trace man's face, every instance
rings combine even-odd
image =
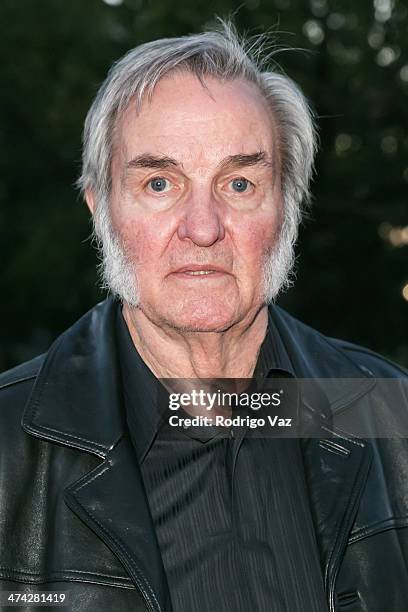
[[[241,81],[223,83],[210,77],[205,80],[205,88],[193,74],[175,73],[158,82],[151,101],[145,100],[138,115],[133,104],[127,109],[117,127],[112,169],[111,219],[113,232],[119,237],[126,259],[134,269],[139,293],[139,307],[152,322],[187,331],[221,331],[243,320],[251,320],[264,301],[263,265],[277,239],[282,219],[282,205],[276,132],[265,102],[254,85]]]

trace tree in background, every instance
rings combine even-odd
[[[2,0],[0,7],[0,45],[2,61],[0,156],[4,170],[0,182],[0,217],[2,277],[0,369],[5,369],[46,349],[54,338],[104,295],[97,288],[96,259],[89,238],[91,228],[89,216],[73,185],[80,170],[81,131],[86,112],[109,66],[131,47],[154,38],[197,32],[214,22],[214,15],[227,16],[234,12],[237,29],[253,34],[272,29],[282,51],[274,55],[273,62],[301,85],[318,115],[320,142],[312,210],[301,231],[297,283],[279,302],[291,312],[324,333],[363,344],[408,365],[407,311],[408,307],[408,274],[405,262],[408,242],[407,199],[408,168],[407,103],[408,79],[408,9],[401,0],[377,0],[361,3],[344,0],[247,0],[239,5],[225,0],[176,5],[165,0],[146,2],[142,0],[41,0]]]

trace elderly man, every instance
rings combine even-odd
[[[86,118],[81,186],[92,215],[101,251],[104,282],[114,295],[94,308],[57,339],[46,354],[1,375],[1,425],[0,568],[4,601],[22,603],[28,611],[44,600],[77,611],[239,611],[310,612],[343,610],[398,611],[408,610],[407,556],[408,552],[408,451],[405,439],[368,439],[321,426],[320,437],[251,437],[245,427],[228,427],[228,435],[220,435],[220,427],[191,426],[168,435],[169,423],[158,408],[163,390],[191,389],[191,380],[255,380],[348,379],[353,384],[329,386],[314,397],[300,391],[300,403],[328,424],[333,414],[361,411],[364,419],[387,401],[375,394],[377,377],[404,380],[405,371],[365,349],[323,337],[273,305],[276,295],[288,282],[302,204],[307,198],[315,146],[312,115],[298,87],[288,77],[263,69],[227,24],[221,31],[154,41],[133,49],[112,67]],[[183,415],[199,414],[186,408]]]

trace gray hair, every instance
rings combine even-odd
[[[135,110],[139,109],[144,99],[152,96],[156,83],[173,71],[189,71],[202,81],[207,75],[225,81],[241,79],[255,84],[268,103],[278,131],[281,162],[281,179],[284,213],[279,239],[265,262],[263,273],[266,302],[272,301],[281,289],[291,284],[290,273],[293,267],[294,249],[304,205],[310,200],[309,188],[316,146],[316,135],[312,111],[298,86],[287,76],[276,71],[263,70],[273,53],[263,53],[268,44],[265,36],[246,40],[239,37],[231,23],[221,21],[221,29],[175,38],[166,38],[145,43],[131,50],[112,66],[87,115],[84,129],[82,174],[77,183],[84,193],[89,188],[95,197],[94,230],[102,255],[102,273],[104,285],[130,304],[138,304],[136,281],[130,286],[130,280],[135,272],[110,224],[109,204],[111,187],[111,169],[114,129],[121,114],[134,99]]]

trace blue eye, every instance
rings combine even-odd
[[[169,186],[169,183],[167,179],[161,177],[157,177],[152,179],[151,179],[148,184],[152,190],[158,193],[160,193],[168,190]]]
[[[241,178],[237,178],[233,180],[232,179],[231,183],[233,190],[240,193],[246,192],[249,186],[249,182],[247,179]]]

